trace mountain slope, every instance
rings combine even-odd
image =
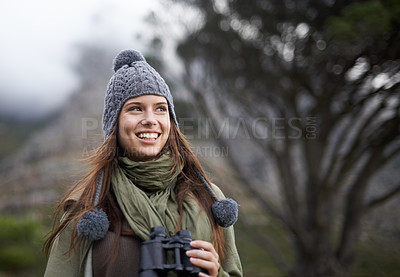
[[[102,141],[101,118],[105,90],[108,80],[112,73],[111,68],[112,55],[108,54],[106,50],[89,48],[82,48],[81,62],[75,68],[83,81],[79,90],[75,92],[57,116],[51,119],[49,123],[39,131],[33,134],[30,139],[11,156],[3,160],[0,165],[0,173],[2,177],[0,181],[0,213],[6,213],[25,212],[49,204],[53,205],[53,202],[60,198],[60,193],[73,184],[79,176],[82,165],[78,160],[84,157]]]

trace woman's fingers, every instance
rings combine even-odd
[[[217,276],[219,267],[215,262],[211,262],[206,260],[195,258],[190,258],[190,261],[193,265],[203,269],[207,270],[209,275],[207,276]]]
[[[214,247],[211,243],[204,241],[197,240],[191,242],[191,246],[197,249],[193,249],[186,252],[187,256],[189,257],[192,264],[208,271],[209,275],[203,273],[198,276],[217,276],[220,266],[219,261],[219,257]]]
[[[191,242],[191,246],[194,248],[204,249],[205,250],[210,252],[216,257],[219,259],[219,257],[213,245],[213,244],[210,243],[205,241],[197,240],[195,240]]]
[[[204,250],[190,250],[186,252],[186,253],[188,257],[193,258],[209,261],[214,262],[218,262],[218,260],[211,252]]]

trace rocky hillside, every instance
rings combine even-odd
[[[56,117],[52,118],[48,125],[42,128],[31,136],[29,140],[11,156],[1,162],[0,167],[0,213],[9,213],[24,212],[48,205],[53,205],[53,202],[60,198],[60,192],[65,190],[79,177],[82,164],[78,161],[84,157],[98,144],[102,141],[101,120],[105,88],[111,73],[111,56],[102,50],[96,49],[83,49],[81,63],[75,67],[76,71],[84,80],[80,89],[76,91]]]

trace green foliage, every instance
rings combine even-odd
[[[284,273],[273,260],[270,252],[255,241],[251,234],[255,228],[264,233],[269,240],[275,242],[278,249],[291,265],[295,263],[295,258],[293,255],[293,249],[289,246],[290,236],[284,228],[276,221],[270,218],[271,221],[265,225],[254,227],[250,229],[245,227],[240,220],[235,224],[236,242],[243,266],[244,276],[263,277],[268,276],[272,277],[287,276]],[[353,270],[350,276],[375,277],[375,276],[388,277],[395,277],[400,276],[400,260],[397,247],[389,248],[390,242],[394,245],[398,245],[397,241],[400,237],[398,235],[396,238],[392,237],[388,242],[388,237],[384,239],[386,242],[384,246],[380,243],[369,240],[362,242],[357,249],[357,259]],[[375,234],[378,237],[383,235]]]
[[[397,20],[397,21],[400,20],[400,2],[397,0],[382,0],[381,2],[387,9],[390,12],[392,19]]]
[[[28,219],[26,220],[19,221],[13,218],[9,217],[0,217],[0,224],[1,227],[0,232],[0,244],[21,241],[27,242],[31,241],[36,237],[40,224],[37,222]],[[3,240],[8,239],[5,241]]]
[[[328,38],[336,40],[347,45],[358,44],[365,42],[366,38],[383,39],[384,34],[391,31],[391,14],[389,9],[383,6],[381,2],[376,0],[372,0],[365,2],[356,2],[344,8],[339,16],[334,16],[327,20],[326,30]]]
[[[253,239],[249,233],[249,230],[244,227],[240,221],[235,225],[235,230],[237,239],[236,241],[238,250],[240,255],[243,268],[244,276],[252,276],[256,277],[260,276],[281,276],[283,273],[276,265],[271,257],[269,252]],[[278,235],[273,238],[280,241],[284,238],[282,237],[284,236]],[[265,227],[265,232],[268,233],[267,227]]]
[[[17,245],[15,246],[8,246],[0,249],[0,262],[2,270],[15,270],[29,268],[35,265],[36,259],[36,253],[31,249]]]
[[[30,219],[19,219],[12,217],[4,216],[0,216],[0,276],[6,273],[10,276],[28,276],[42,274],[45,263],[45,258],[41,251],[41,247],[43,242],[43,232],[42,225],[40,222]]]
[[[359,245],[358,250],[357,260],[354,272],[358,275],[370,276],[391,277],[400,276],[400,259],[397,252],[392,249],[384,248],[380,245],[370,242],[368,243],[364,242]],[[397,244],[395,240],[391,243]]]

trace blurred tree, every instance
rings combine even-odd
[[[38,276],[44,272],[45,259],[43,255],[38,255],[42,244],[42,239],[44,231],[40,222],[32,219],[25,218],[21,219],[17,219],[14,217],[0,215],[0,276]]]
[[[278,0],[229,0],[209,1],[201,0],[177,1],[199,9],[203,18],[201,26],[181,41],[177,51],[185,63],[187,84],[200,109],[207,118],[212,120],[218,142],[235,150],[230,152],[230,163],[240,176],[243,186],[258,199],[265,211],[282,221],[291,234],[296,256],[295,266],[290,266],[278,255],[275,260],[292,276],[333,276],[348,273],[354,261],[356,243],[360,235],[363,216],[400,192],[400,183],[388,184],[380,195],[369,195],[367,190],[376,185],[376,177],[400,152],[399,128],[400,124],[400,2],[395,0],[342,1],[338,0],[310,1]],[[271,183],[257,184],[266,168],[274,168],[265,174],[272,175],[276,171],[280,202],[264,192]],[[228,132],[221,132],[225,126],[231,127]]]

